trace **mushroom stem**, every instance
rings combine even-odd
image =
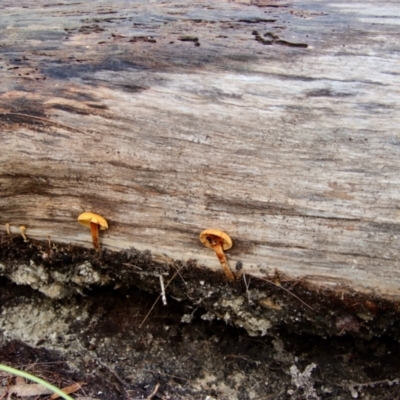
[[[99,234],[98,235],[99,227],[97,223],[90,222],[90,225],[92,237],[92,241],[94,246],[97,251],[100,251]]]
[[[235,278],[227,263],[226,257],[225,255],[221,244],[220,241],[213,241],[212,245],[215,252],[221,264],[221,266],[225,274],[227,279],[231,282],[235,280]]]
[[[28,242],[27,236],[25,235],[26,227],[24,226],[20,226],[20,231],[22,238],[23,236],[24,242]]]
[[[8,223],[5,224],[6,230],[8,235],[11,235],[10,224]]]

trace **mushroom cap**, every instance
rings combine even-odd
[[[104,230],[108,229],[108,224],[106,220],[101,216],[97,214],[90,212],[85,212],[81,214],[80,214],[78,218],[78,222],[85,226],[90,227],[90,224],[93,223],[98,224],[100,230]]]
[[[220,230],[212,229],[208,229],[201,232],[199,237],[201,242],[207,247],[213,249],[213,247],[209,240],[209,236],[215,236],[221,239],[221,243],[223,250],[227,250],[231,248],[232,246],[232,241],[230,237],[224,232]]]

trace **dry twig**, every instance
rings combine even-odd
[[[166,373],[158,372],[160,371],[155,371],[143,368],[142,370],[145,371],[155,374],[163,375],[166,376],[178,379],[189,382],[189,379],[184,378],[174,375]]]
[[[165,306],[167,305],[167,302],[165,290],[164,283],[162,275],[159,275],[160,284],[161,290],[161,296],[164,307]]]
[[[248,299],[249,304],[251,302],[250,297],[249,288],[251,280],[251,275],[249,278],[248,283],[246,279],[246,274],[243,274],[243,279],[245,284],[247,297]]]
[[[82,388],[82,385],[85,384],[81,382],[79,383],[75,383],[61,389],[64,393],[69,394],[74,393]],[[52,394],[54,395],[50,396],[49,400],[54,400],[59,398],[61,396],[57,394]]]
[[[143,320],[139,326],[139,328],[141,328],[149,316],[160,298],[161,298],[162,294],[160,294],[155,301]],[[183,267],[179,269],[178,269],[171,278],[165,286],[165,290],[168,287],[173,280],[179,273],[180,271]]]
[[[156,394],[159,388],[160,384],[158,383],[157,383],[154,389],[150,395],[145,399],[147,400],[151,400]]]
[[[276,287],[280,288],[299,301],[305,306],[311,310],[315,312],[317,312],[314,308],[309,305],[296,295],[292,292],[284,287],[269,280],[264,278],[259,278],[259,279],[271,284],[275,286]]]

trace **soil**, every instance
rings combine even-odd
[[[311,287],[305,282],[294,282],[278,273],[263,280],[238,275],[239,279],[234,283],[226,282],[222,274],[213,273],[193,262],[157,262],[150,252],[140,253],[133,248],[117,254],[104,249],[100,254],[93,250],[33,241],[25,242],[19,236],[0,236],[0,314],[0,362],[35,374],[62,388],[76,382],[84,382],[82,389],[72,396],[83,399],[233,399],[391,399],[400,398],[399,331],[399,307],[394,303],[345,291]],[[161,294],[160,279],[164,282],[166,302],[164,306]],[[9,384],[12,378],[2,373],[1,386]]]

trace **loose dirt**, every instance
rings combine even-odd
[[[293,283],[278,274],[264,282],[241,277],[235,284],[226,283],[221,274],[212,273],[193,262],[168,265],[155,261],[149,252],[139,253],[132,248],[122,253],[113,253],[105,250],[99,254],[91,250],[37,242],[24,242],[19,238],[2,236],[0,255],[0,333],[0,362],[33,373],[62,388],[76,382],[84,383],[82,389],[72,396],[83,399],[219,399],[223,400],[300,399],[400,399],[399,322],[395,304],[348,294],[342,298],[328,291],[316,292],[302,282]],[[160,275],[165,283],[167,305],[163,304],[160,294]],[[1,373],[3,387],[11,383],[13,378]]]

